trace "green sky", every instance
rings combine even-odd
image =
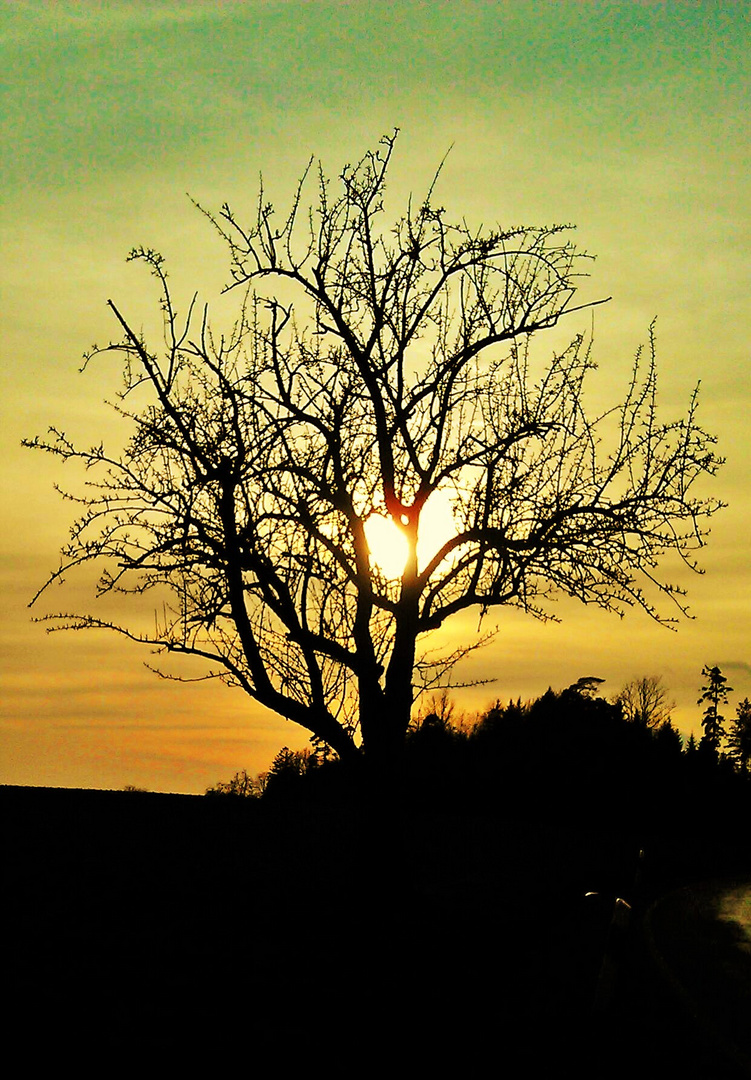
[[[577,223],[579,244],[598,256],[582,297],[613,296],[596,314],[596,397],[617,402],[634,352],[656,315],[664,413],[680,415],[697,380],[702,379],[702,419],[729,460],[712,491],[731,504],[716,520],[702,563],[707,574],[689,582],[694,619],[672,635],[636,611],[623,621],[565,602],[560,626],[500,612],[496,643],[474,659],[466,674],[498,680],[460,699],[472,711],[493,697],[530,696],[596,674],[613,694],[628,677],[661,673],[677,701],[681,729],[698,724],[697,693],[703,663],[720,663],[739,697],[751,694],[749,451],[749,186],[748,75],[751,5],[744,2],[397,2],[93,3],[1,3],[2,101],[2,489],[3,677],[1,782],[101,786],[140,785],[163,790],[198,791],[239,768],[264,769],[281,744],[303,745],[303,734],[214,684],[172,685],[145,671],[138,648],[105,636],[47,635],[30,620],[26,603],[54,564],[75,509],[55,496],[52,484],[80,482],[52,461],[22,450],[19,441],[55,423],[86,443],[114,430],[101,400],[117,392],[118,372],[101,361],[79,376],[81,352],[113,333],[104,301],[112,295],[138,324],[156,325],[149,282],[123,259],[134,243],[157,247],[168,258],[176,294],[215,296],[227,276],[222,247],[186,197],[253,210],[259,172],[281,206],[312,152],[334,173],[395,126],[402,128],[391,190],[397,207],[411,189],[423,192],[437,163],[453,143],[438,191],[445,206],[474,223]],[[468,622],[452,629],[460,637],[476,629]],[[53,595],[45,611],[64,605]]]

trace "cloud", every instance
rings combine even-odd
[[[45,34],[49,34],[49,43],[59,45],[62,39],[85,33],[88,37],[109,35],[112,31],[153,28],[163,25],[225,19],[237,13],[237,5],[218,5],[206,2],[200,2],[187,5],[170,2],[153,3],[148,5],[114,4],[103,10],[99,5],[88,7],[69,0],[59,0],[54,4],[40,4],[35,1],[16,3],[4,31],[2,44],[8,46],[33,44],[37,48]]]
[[[735,661],[727,660],[719,663],[718,665],[722,671],[723,670],[739,671],[745,673],[743,674],[751,675],[751,663],[737,660]]]

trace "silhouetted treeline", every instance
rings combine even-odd
[[[429,713],[415,722],[407,738],[401,789],[404,807],[437,812],[488,815],[534,827],[596,831],[630,838],[635,845],[658,849],[671,865],[692,862],[700,873],[725,872],[749,861],[747,826],[751,809],[751,778],[722,756],[690,740],[684,749],[680,734],[669,720],[654,728],[625,718],[621,706],[573,687],[558,693],[551,690],[533,702],[494,703],[472,726],[454,722],[450,709]],[[309,750],[291,751],[285,747],[276,757],[268,774],[254,780],[246,792],[273,803],[340,805],[358,797],[359,785],[352,769]],[[384,803],[395,796],[392,787],[382,792]],[[212,789],[228,791],[234,782]]]

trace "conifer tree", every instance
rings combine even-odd
[[[725,718],[720,712],[720,708],[727,705],[729,693],[734,689],[727,684],[727,680],[717,665],[710,667],[706,664],[702,670],[702,674],[707,680],[701,691],[700,697],[696,703],[700,705],[706,703],[702,725],[704,729],[704,734],[701,740],[701,745],[717,754],[719,752],[722,740],[725,734],[724,728]]]
[[[736,712],[736,717],[733,719],[727,739],[729,754],[734,763],[742,773],[748,773],[751,760],[751,701],[746,697],[738,706]]]

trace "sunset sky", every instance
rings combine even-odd
[[[217,683],[165,683],[143,666],[149,651],[105,633],[47,635],[32,619],[27,603],[55,565],[76,509],[55,494],[54,483],[76,490],[80,475],[19,443],[55,424],[84,444],[123,439],[115,418],[102,403],[119,389],[119,369],[103,357],[79,375],[82,352],[117,333],[105,301],[111,296],[136,325],[154,325],[154,292],[143,269],[124,264],[128,249],[141,243],[165,254],[175,296],[214,299],[229,275],[221,243],[187,198],[252,214],[261,170],[268,195],[283,209],[311,153],[333,174],[399,126],[391,189],[396,214],[412,189],[421,194],[450,145],[437,196],[453,215],[476,225],[576,223],[579,245],[597,256],[581,298],[614,297],[596,310],[594,398],[616,404],[624,392],[633,356],[656,316],[663,417],[678,418],[701,379],[701,423],[717,436],[727,463],[705,492],[727,501],[700,560],[706,574],[687,581],[692,615],[673,634],[636,609],[622,619],[568,601],[558,604],[561,623],[539,623],[517,612],[497,612],[498,636],[458,675],[496,682],[456,693],[457,704],[470,714],[490,703],[564,688],[582,676],[598,676],[608,697],[634,676],[661,675],[677,705],[675,719],[682,732],[699,731],[698,694],[703,664],[719,664],[734,689],[730,709],[751,692],[750,270],[749,3],[538,0],[419,2],[256,0],[245,2],[33,2],[0,3],[2,66],[2,495],[2,673],[0,783],[117,788],[129,784],[165,791],[198,792],[241,769],[265,770],[280,746],[303,747],[306,734]],[[42,599],[39,612],[86,607],[86,591],[75,587]],[[466,619],[449,628],[457,643],[473,638],[477,620]],[[592,316],[585,312],[567,331],[589,330]]]

